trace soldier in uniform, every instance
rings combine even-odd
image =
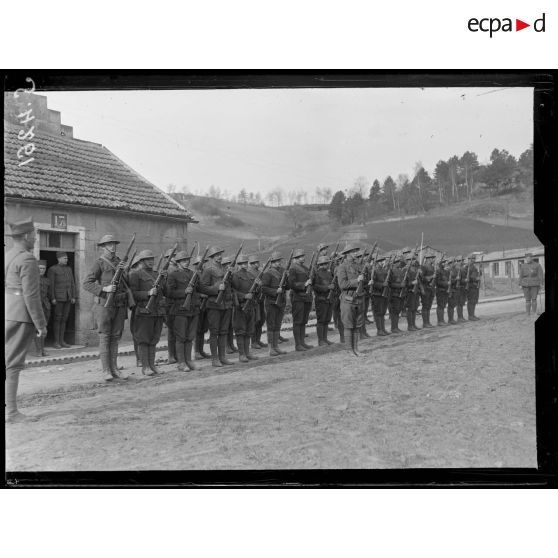
[[[210,355],[204,352],[204,340],[206,332],[210,329],[207,320],[207,310],[206,306],[207,302],[207,295],[200,291],[198,285],[198,293],[200,300],[200,306],[195,343],[195,359],[198,360],[210,358]],[[192,262],[192,270],[193,272],[200,262],[202,257],[198,255]]]
[[[6,380],[5,390],[6,422],[21,422],[29,419],[17,410],[17,392],[20,372],[24,368],[26,354],[32,338],[36,335],[46,337],[47,325],[41,304],[39,271],[37,261],[30,251],[34,247],[35,235],[33,221],[29,220],[17,222],[9,225],[13,246],[5,255],[5,358]]]
[[[167,300],[171,300],[171,304],[167,306],[172,317],[175,336],[175,354],[177,359],[179,371],[195,370],[196,366],[192,360],[192,345],[197,333],[200,303],[200,299],[197,289],[189,286],[190,281],[193,277],[194,271],[189,268],[190,256],[186,251],[180,251],[175,255],[176,269],[168,273],[167,284]],[[189,306],[185,308],[184,305],[187,294],[191,294],[191,300]]]
[[[63,347],[67,349],[70,345],[66,343],[64,338],[66,326],[72,305],[76,303],[76,290],[75,283],[72,271],[68,265],[68,257],[66,252],[57,252],[58,263],[50,267],[47,274],[51,284],[51,302],[54,307],[53,334],[54,332],[54,348],[59,349]]]
[[[345,256],[345,260],[338,268],[336,273],[339,286],[341,291],[340,302],[341,317],[345,330],[349,330],[350,346],[353,353],[358,356],[358,347],[359,333],[364,321],[364,294],[360,295],[357,292],[357,288],[360,282],[364,282],[364,276],[361,272],[361,269],[356,257],[359,251],[359,247],[355,244],[349,243],[342,252]]]
[[[398,327],[399,318],[402,306],[401,291],[403,287],[404,271],[404,261],[401,255],[397,254],[394,257],[391,269],[389,284],[389,310],[391,329],[391,333],[401,333],[401,331]]]
[[[309,316],[312,304],[312,293],[305,292],[310,285],[310,271],[304,264],[305,253],[303,249],[296,249],[293,254],[293,259],[291,267],[289,271],[288,281],[291,292],[292,314],[293,320],[293,334],[295,341],[295,351],[302,351],[310,349],[313,347],[305,342],[305,331]]]
[[[116,255],[116,247],[119,242],[113,235],[104,235],[98,243],[101,253],[83,282],[83,288],[94,295],[95,304],[93,310],[98,328],[99,338],[99,355],[102,371],[102,376],[105,381],[111,381],[115,379],[127,379],[126,375],[120,372],[117,365],[118,344],[122,334],[127,316],[128,294],[126,278],[120,281],[118,287],[110,284],[117,269],[124,269],[126,264]],[[111,307],[105,308],[106,299],[109,293],[114,293],[113,303]]]
[[[371,300],[374,319],[377,331],[377,336],[385,336],[389,335],[385,328],[385,316],[388,304],[388,297],[383,297],[384,284],[388,275],[389,268],[381,266],[386,259],[385,256],[379,256],[376,260],[376,266],[372,277],[369,282],[370,292],[372,293]]]
[[[173,306],[173,302],[167,298],[166,300],[165,317],[165,323],[167,327],[167,342],[168,364],[173,364],[177,363],[177,356],[175,351],[176,347],[176,338],[174,324],[174,315],[170,311]],[[177,270],[176,258],[172,258],[167,269],[167,274]],[[168,249],[163,256],[165,261],[161,263],[163,266],[172,254],[172,249]]]
[[[238,352],[239,350],[234,344],[234,331],[233,322],[234,308],[238,306],[238,300],[236,294],[233,289],[232,293],[233,297],[233,306],[227,335],[226,350],[226,354],[233,354]],[[232,256],[226,255],[222,257],[221,265],[224,267],[225,274],[230,267],[232,263]],[[237,269],[233,269],[232,272],[233,272]]]
[[[333,305],[332,309],[333,319],[335,325],[339,333],[340,343],[345,343],[344,331],[344,327],[343,323],[341,319],[340,300],[341,291],[340,290],[337,277],[337,270],[344,258],[342,254],[332,254],[332,257],[335,257],[336,261],[336,266],[334,272],[334,277],[333,281],[334,287],[332,298],[333,296]]]
[[[466,299],[467,295],[466,290],[466,267],[463,256],[459,255],[456,259],[457,279],[456,300],[457,318],[457,322],[465,322],[464,314],[463,310],[466,303]]]
[[[254,300],[254,294],[249,292],[252,285],[256,278],[248,268],[249,257],[244,254],[240,254],[237,259],[238,269],[232,274],[232,285],[235,297],[238,303],[233,310],[233,323],[237,341],[239,356],[239,362],[245,363],[259,358],[249,353],[250,342],[254,335],[256,315],[256,305],[260,304]]]
[[[364,296],[363,300],[364,308],[363,307],[364,317],[362,326],[359,331],[360,339],[362,340],[370,337],[366,329],[366,324],[368,320],[367,316],[369,305],[369,298],[368,289],[364,289]],[[356,259],[359,266],[364,277],[364,285],[368,285],[370,278],[370,271],[368,267],[365,263],[366,250],[360,250],[356,255]]]
[[[39,260],[38,263],[40,278],[40,293],[43,311],[47,325],[48,326],[51,312],[50,291],[50,281],[46,276],[47,262],[44,260]],[[45,337],[39,336],[34,336],[35,346],[35,356],[40,357],[49,356],[44,349]]]
[[[536,317],[537,303],[537,295],[544,281],[544,275],[542,267],[538,262],[533,261],[533,253],[525,253],[525,263],[520,266],[519,275],[519,285],[522,287],[526,303],[526,312],[528,316],[532,312]]]
[[[407,311],[406,315],[408,327],[408,331],[416,331],[420,329],[416,325],[416,315],[418,310],[420,293],[420,268],[418,260],[411,255],[407,256],[407,264],[409,267],[407,275],[405,306]]]
[[[482,269],[478,269],[475,265],[475,255],[471,254],[468,259],[466,275],[468,271],[469,279],[466,293],[467,299],[467,307],[468,319],[471,321],[478,321],[479,319],[475,314],[475,309],[479,299],[480,281]]]
[[[458,323],[454,318],[454,313],[457,302],[457,287],[459,270],[458,268],[459,264],[454,262],[457,260],[449,258],[448,263],[448,269],[449,273],[448,278],[448,324],[455,325]]]
[[[266,321],[265,310],[265,305],[263,297],[259,288],[254,292],[256,305],[255,306],[256,310],[255,321],[255,327],[252,339],[252,346],[257,349],[262,348],[267,348],[269,345],[261,340],[263,325]],[[249,259],[249,266],[248,270],[254,278],[259,274],[260,260],[258,256],[252,255]]]
[[[134,326],[135,315],[136,305],[134,304],[130,311],[130,322],[129,320],[130,330],[132,335],[134,348],[134,352],[136,359],[136,367],[141,368],[142,365],[140,356],[138,343],[136,338],[134,334],[135,331]],[[137,256],[134,257],[130,264],[130,272],[133,270],[138,269],[139,265],[139,261],[137,260]]]
[[[224,250],[217,247],[211,247],[207,254],[209,260],[203,271],[200,283],[200,291],[208,296],[207,301],[207,317],[210,334],[209,342],[211,351],[212,363],[213,367],[220,367],[235,364],[226,358],[226,350],[227,338],[232,315],[233,299],[230,282],[224,282],[225,269],[221,264]],[[222,300],[217,303],[218,295],[223,290]]]
[[[334,290],[333,275],[329,269],[330,259],[326,254],[318,258],[317,262],[318,268],[316,272],[313,285],[313,289],[315,294],[315,305],[317,324],[318,345],[321,346],[334,344],[327,337],[328,331],[328,327],[332,317],[333,307],[332,301],[328,299],[329,294]]]
[[[166,286],[164,280],[158,287],[154,286],[158,275],[153,268],[155,259],[151,250],[143,250],[137,256],[138,268],[130,273],[129,280],[130,288],[137,304],[134,322],[134,334],[137,339],[142,367],[142,374],[149,376],[160,373],[155,364],[156,346],[160,339],[165,314],[166,302],[165,298]],[[146,306],[151,296],[155,296],[155,303],[150,311]]]
[[[450,269],[446,268],[447,259],[441,259],[435,273],[436,294],[437,310],[436,308],[437,320],[437,325],[441,327],[449,324],[444,319],[444,314],[446,306],[448,303],[448,289],[450,278]]]
[[[435,271],[434,264],[435,254],[429,254],[425,256],[421,269],[420,279],[422,288],[420,297],[421,301],[421,311],[423,326],[423,328],[430,328],[434,327],[430,321],[430,314],[435,292]]]
[[[266,318],[268,344],[270,356],[277,356],[287,353],[278,347],[280,334],[280,330],[285,310],[287,284],[283,290],[279,287],[284,271],[282,264],[282,256],[280,252],[272,252],[270,265],[266,270],[262,276],[262,280],[261,290],[264,297]],[[278,295],[283,295],[279,297],[279,301],[277,301]]]

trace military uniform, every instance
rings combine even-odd
[[[458,263],[450,265],[448,270],[449,272],[448,278],[450,291],[448,293],[448,323],[454,325],[458,323],[454,318],[454,314],[457,303],[457,299],[458,295],[457,291],[459,270],[459,265]]]
[[[134,335],[137,340],[142,366],[142,374],[149,375],[160,372],[155,365],[156,346],[160,339],[166,311],[166,301],[165,297],[166,289],[165,281],[161,281],[151,311],[146,307],[150,298],[149,291],[154,288],[158,273],[153,270],[140,267],[131,272],[129,278],[129,285],[136,302],[134,325]],[[139,262],[146,259],[153,259],[153,254],[148,250],[143,250],[137,257]]]
[[[463,263],[463,258],[460,256],[456,267],[458,274],[456,286],[456,298],[457,320],[459,322],[465,322],[463,310],[466,303],[467,298],[466,287],[466,267]]]
[[[358,277],[361,273],[360,265],[355,261],[351,262],[347,260],[338,267],[336,274],[340,290],[340,305],[341,319],[345,328],[350,331],[351,349],[358,355],[358,345],[359,331],[364,322],[364,290],[362,295],[357,295]],[[348,254],[359,249],[357,247],[349,244],[341,253]]]
[[[331,322],[333,307],[332,301],[328,300],[329,295],[333,288],[333,275],[327,267],[318,267],[315,274],[313,286],[317,324],[317,333],[319,346],[328,345],[332,344],[327,337],[329,323]],[[329,263],[329,257],[323,256],[318,259],[318,266]]]
[[[406,290],[405,305],[407,312],[407,317],[408,331],[415,331],[419,329],[416,325],[416,314],[418,310],[420,295],[420,268],[418,263],[415,259],[411,261],[407,276],[405,288]]]
[[[287,281],[284,286],[282,295],[277,302],[278,295],[277,290],[279,288],[284,272],[284,268],[271,266],[267,268],[262,277],[261,291],[264,298],[266,318],[268,344],[270,356],[276,356],[286,353],[278,347],[281,326],[284,315],[286,303],[286,291],[288,287]],[[282,256],[277,252],[272,253],[272,263],[280,260]]]
[[[435,292],[435,268],[432,262],[432,257],[426,257],[423,262],[421,269],[420,282],[421,280],[421,292],[420,296],[421,304],[421,312],[423,327],[429,328],[433,327],[430,321],[430,314]]]
[[[388,279],[388,289],[389,287],[389,281],[388,274],[391,275],[388,267],[381,267],[380,265],[376,265],[373,275],[370,279],[371,283],[370,287],[372,308],[378,336],[385,336],[389,335],[385,328],[385,316],[388,305],[388,295],[383,297],[385,280]],[[377,264],[379,264],[385,260],[385,258],[377,258]]]
[[[468,319],[471,321],[477,321],[479,318],[475,314],[475,309],[479,299],[481,271],[475,265],[473,261],[470,261],[467,266],[467,270],[469,275],[469,280],[466,289],[467,307]]]
[[[168,274],[166,287],[168,315],[172,316],[172,320],[175,340],[175,349],[173,353],[176,357],[179,370],[184,371],[186,366],[193,371],[196,367],[192,360],[192,346],[196,336],[201,302],[200,295],[195,287],[192,292],[189,305],[185,308],[186,291],[194,274],[194,270],[177,267]],[[175,258],[177,262],[189,259],[189,255],[184,252],[179,252]]]
[[[217,299],[220,291],[218,286],[224,281],[225,269],[221,264],[214,260],[210,260],[205,266],[201,277],[199,289],[202,293],[207,295],[207,319],[210,335],[209,340],[213,364],[215,367],[233,363],[226,359],[226,349],[227,337],[232,315],[233,299],[230,282],[226,281],[221,301],[218,304]],[[214,248],[208,252],[208,257],[215,256],[223,251],[215,248]]]
[[[109,293],[103,291],[103,287],[110,285],[121,259],[115,254],[103,256],[97,259],[83,282],[83,288],[94,295],[94,303],[93,312],[96,320],[99,336],[99,356],[104,377],[107,381],[111,375],[114,379],[125,377],[119,373],[117,363],[118,347],[127,317],[128,291],[125,277],[120,281],[113,298],[113,304],[106,309],[105,306]],[[108,242],[117,242],[108,235],[100,240],[99,247]]]
[[[38,263],[34,256],[18,242],[14,242],[15,246],[5,254],[5,356],[6,384],[5,401],[7,422],[19,420],[26,418],[17,410],[16,399],[20,372],[24,368],[27,351],[32,338],[38,332],[46,333],[47,324],[42,307],[40,291],[40,284]],[[11,236],[24,235],[33,231],[35,227],[31,221],[10,224]]]
[[[54,338],[54,346],[58,348],[71,346],[65,342],[65,332],[72,302],[77,298],[74,277],[71,268],[67,265],[56,264],[48,269],[47,276],[50,282],[51,290],[50,294],[52,303],[54,307],[53,332]],[[66,253],[60,252],[56,255],[61,255]]]
[[[401,265],[401,259],[396,259],[392,267],[389,283],[389,310],[391,329],[391,333],[398,333],[402,331],[398,328],[399,317],[403,303],[401,292],[403,287],[404,273],[405,275],[404,269]]]
[[[176,338],[174,320],[176,315],[173,313],[174,305],[173,301],[167,298],[166,301],[165,316],[165,320],[164,322],[167,327],[167,343],[168,363],[173,364],[177,362],[176,347]],[[169,274],[177,270],[178,268],[172,259],[166,272]],[[165,254],[165,259],[168,259],[172,253],[172,249],[169,249]]]
[[[51,313],[50,290],[50,280],[44,275],[40,275],[40,294],[43,312],[48,327],[48,325]],[[35,350],[35,355],[39,357],[48,355],[44,350],[45,337],[39,336],[34,336]],[[38,262],[38,266],[42,265],[46,268],[46,261],[41,260]]]
[[[257,287],[254,293],[255,321],[254,332],[252,338],[252,345],[256,348],[267,348],[269,345],[261,340],[263,325],[266,321],[265,308],[265,303],[264,298],[261,292],[261,288]],[[259,273],[258,265],[252,265],[259,263],[259,259],[255,256],[251,256],[249,261],[250,263],[248,270],[252,277],[256,278]]]
[[[526,310],[527,314],[536,313],[537,305],[537,296],[540,288],[544,281],[544,274],[541,265],[537,262],[532,261],[529,263],[525,263],[520,266],[519,273],[519,284],[523,290],[526,303]],[[528,253],[526,256],[532,257],[532,254]]]
[[[450,277],[450,270],[444,268],[445,259],[440,263],[435,273],[436,295],[437,309],[436,307],[437,321],[437,325],[440,326],[447,325],[447,323],[444,319],[444,315],[445,309],[448,303],[448,288]]]
[[[306,291],[307,288],[306,283],[309,279],[310,271],[306,266],[295,259],[293,262],[289,271],[288,280],[291,291],[292,314],[293,320],[293,335],[295,339],[295,349],[300,351],[312,348],[312,346],[305,343],[305,331],[309,316],[312,304],[312,293],[308,294]],[[293,257],[297,258],[305,254],[302,250],[296,250]]]

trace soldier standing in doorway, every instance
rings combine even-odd
[[[72,305],[76,303],[76,290],[74,278],[72,271],[68,265],[68,257],[66,252],[59,251],[57,254],[58,263],[50,267],[47,275],[51,285],[51,302],[54,307],[54,320],[53,324],[54,334],[54,348],[58,349],[71,347],[65,341],[65,332],[68,319]]]
[[[468,259],[466,275],[466,285],[467,307],[468,319],[471,321],[477,321],[480,319],[475,315],[475,311],[479,298],[480,284],[480,280],[482,273],[482,269],[478,269],[475,264],[475,255],[471,254]]]
[[[421,274],[420,279],[422,288],[420,292],[422,321],[423,323],[423,328],[430,328],[434,327],[430,321],[430,314],[435,292],[435,288],[434,284],[435,278],[435,269],[434,264],[435,254],[430,254],[425,256],[421,269]]]
[[[5,367],[6,371],[5,400],[5,422],[22,422],[30,419],[17,410],[17,393],[20,373],[25,365],[25,358],[32,338],[37,335],[45,338],[47,331],[47,325],[41,304],[39,271],[37,261],[30,251],[34,247],[35,234],[33,221],[29,220],[17,222],[9,225],[13,246],[5,255]]]
[[[116,254],[116,247],[120,242],[111,235],[104,235],[98,243],[101,253],[83,282],[83,288],[94,295],[95,301],[94,312],[99,334],[99,356],[101,363],[103,380],[108,381],[115,379],[126,379],[126,375],[119,372],[117,364],[118,344],[122,334],[127,317],[128,295],[127,285],[125,279],[119,282],[118,287],[112,284],[112,280],[117,269],[124,269],[126,265]],[[113,293],[113,302],[110,307],[104,308],[110,293]]]
[[[175,336],[175,354],[177,359],[179,371],[195,370],[196,366],[192,360],[192,345],[197,333],[200,304],[198,289],[188,286],[195,272],[189,268],[190,256],[185,250],[177,253],[175,257],[176,269],[169,272],[167,282],[167,298],[171,303],[168,307],[172,317]],[[184,306],[187,293],[191,295],[191,300],[188,307]]]
[[[226,358],[226,348],[228,332],[232,316],[233,299],[231,286],[229,282],[224,282],[225,270],[221,264],[224,250],[217,247],[211,247],[207,254],[209,260],[203,271],[200,283],[200,291],[208,296],[207,303],[207,318],[210,334],[209,340],[213,367],[219,367],[235,364]],[[222,300],[218,303],[218,294],[223,291]]]
[[[312,293],[308,294],[307,289],[310,285],[310,271],[304,264],[305,254],[303,249],[296,249],[293,254],[293,262],[289,271],[288,282],[291,292],[292,314],[293,320],[293,335],[295,342],[295,351],[305,351],[313,347],[305,342],[305,331],[309,316],[312,304]]]
[[[329,269],[330,259],[326,254],[318,258],[317,262],[318,268],[316,272],[313,288],[315,295],[315,307],[317,323],[317,327],[318,345],[321,346],[334,344],[328,338],[328,327],[332,317],[333,305],[329,295],[334,289],[333,275]]]
[[[541,265],[537,262],[533,261],[533,254],[529,252],[525,254],[525,263],[520,266],[519,277],[519,284],[523,290],[526,303],[526,312],[528,316],[532,312],[536,318],[537,303],[537,296],[540,289],[544,282],[544,274]]]
[[[42,307],[46,322],[48,327],[48,325],[51,313],[50,290],[50,282],[46,275],[47,264],[46,260],[39,260],[38,263],[40,278],[40,292]],[[39,336],[35,336],[34,340],[35,342],[35,356],[40,357],[49,356],[44,349],[45,343],[45,337]]]
[[[143,375],[150,376],[161,372],[155,365],[156,346],[159,341],[165,316],[166,301],[165,296],[166,286],[163,280],[158,288],[155,284],[159,274],[153,270],[155,258],[152,250],[143,250],[137,255],[138,267],[129,275],[129,285],[136,303],[136,311],[134,321],[134,334],[137,340]],[[152,309],[146,308],[151,297],[155,297]]]
[[[285,310],[287,284],[282,289],[280,286],[284,270],[282,266],[282,255],[278,252],[273,252],[271,258],[270,267],[263,273],[262,280],[261,290],[264,297],[266,318],[268,344],[270,356],[276,356],[287,353],[278,347],[280,334],[280,330]]]

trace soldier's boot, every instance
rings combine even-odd
[[[6,370],[5,391],[5,419],[6,423],[16,423],[33,421],[37,419],[28,416],[20,412],[17,407],[17,393],[20,371]]]
[[[184,345],[184,355],[186,366],[192,371],[197,370],[197,367],[195,363],[192,359],[192,351],[193,343],[191,340],[187,340]]]
[[[531,305],[530,301],[527,301],[525,307],[526,305],[526,313],[529,317],[531,313]]]
[[[305,338],[307,337],[306,330],[306,325],[303,325],[299,327],[301,327],[300,340],[302,346],[306,349],[312,349],[314,345],[310,345],[305,342]]]
[[[323,325],[319,323],[316,326],[317,335],[318,341],[318,346],[325,346],[326,344],[324,340],[323,339]]]
[[[53,322],[53,348],[57,349],[61,349],[62,347],[60,343],[60,322],[55,318]]]
[[[118,341],[110,341],[110,368],[112,376],[116,379],[123,380],[127,380],[128,376],[125,372],[119,371],[117,362],[118,354]]]
[[[155,344],[151,344],[147,346],[149,347],[149,349],[148,353],[149,357],[149,366],[153,373],[158,374],[162,373],[161,372],[158,368],[155,363],[156,353],[156,346]]]
[[[457,307],[457,317],[458,315],[457,321],[460,322],[465,322],[463,311],[463,306],[459,305]]]
[[[328,333],[329,329],[328,324],[324,324],[323,337],[324,342],[325,340],[326,345],[331,345],[334,343],[328,339]]]
[[[467,303],[467,310],[468,320],[470,321],[474,321],[474,312],[470,303]]]
[[[106,334],[99,334],[99,358],[101,366],[101,373],[103,381],[112,381],[114,378],[111,371],[110,349],[110,345],[109,336]]]
[[[415,330],[420,330],[421,328],[416,325],[416,321],[417,311],[412,311],[412,324]]]
[[[431,323],[430,322],[430,311],[423,308],[421,313],[423,325],[423,328],[431,328],[433,327]]]
[[[249,360],[246,355],[245,350],[245,346],[244,337],[246,336],[236,334],[236,338],[239,355],[239,362],[242,363],[247,363],[250,361]]]
[[[346,328],[345,331],[348,342],[347,345],[347,349],[348,353],[353,354],[354,342],[354,330],[351,328]]]
[[[261,340],[263,324],[261,324],[257,326],[256,329],[257,340],[261,347],[262,348],[268,348],[268,343],[266,343]]]
[[[143,343],[138,344],[138,349],[140,357],[141,362],[142,374],[146,376],[152,376],[154,372],[150,369],[149,362],[149,345]]]
[[[224,365],[220,361],[218,351],[218,340],[217,336],[210,335],[209,342],[210,349],[211,353],[212,362],[212,366],[217,367],[221,367]]]
[[[227,335],[219,335],[217,339],[218,356],[219,360],[222,365],[232,365],[235,363],[227,359],[226,355]]]
[[[180,342],[177,340],[175,344],[175,348],[177,360],[177,370],[183,372],[187,371],[187,368],[185,360],[185,344]]]
[[[272,337],[271,336],[270,348],[272,344],[273,346],[274,351],[280,355],[288,354],[287,353],[287,351],[280,349],[279,346],[280,341],[279,340],[280,334],[279,336],[279,331],[275,331],[271,333]]]
[[[452,325],[456,325],[457,323],[458,322],[454,320],[454,311],[453,307],[451,310],[448,306],[448,323]]]
[[[252,348],[257,349],[261,349],[262,347],[260,343],[258,342],[257,335],[254,333],[251,337],[252,344]]]
[[[360,337],[360,333],[358,329],[357,330],[356,328],[351,330],[352,344],[351,342],[352,347],[352,351],[355,356],[360,356],[360,354],[358,346],[358,342]]]
[[[537,302],[536,298],[531,301],[531,310],[534,316],[535,315],[536,317],[537,306]]]
[[[377,333],[375,334],[378,336],[385,336],[385,334],[382,327],[381,320],[381,316],[378,314],[374,314],[374,319],[376,326]]]
[[[345,329],[343,324],[342,324],[340,320],[337,325],[338,330],[340,339],[339,338],[339,342],[344,344],[345,342]]]
[[[437,324],[438,327],[442,327],[446,325],[445,321],[444,320],[444,308],[440,306],[437,306],[436,310]]]
[[[178,362],[177,356],[175,352],[176,349],[172,350],[170,348],[170,340],[169,343],[168,354],[167,358],[168,360],[167,362],[170,366],[170,364],[174,364]]]
[[[45,350],[45,337],[40,337],[41,347],[41,356],[45,357],[49,355],[48,354]]]
[[[34,340],[34,351],[30,353],[32,356],[41,357],[42,355],[42,348],[41,343],[42,337],[36,337],[35,335]]]
[[[66,322],[62,321],[60,324],[60,334],[59,332],[60,345],[64,348],[69,348],[72,346],[65,342],[65,338]]]
[[[229,330],[226,337],[226,354],[233,354],[239,352],[239,348],[235,347],[234,342],[234,332],[232,328],[229,328]]]
[[[293,335],[295,343],[295,350],[298,351],[306,351],[306,348],[302,345],[301,340],[301,326],[299,325],[293,325]]]
[[[195,341],[196,347],[195,356],[196,360],[200,360],[202,359],[209,358],[210,355],[208,355],[204,352],[203,348],[204,344],[204,335],[202,334],[198,334]]]
[[[133,341],[134,347],[134,351],[136,358],[136,367],[141,367],[142,365],[138,344],[136,340]]]
[[[244,338],[244,344],[245,354],[248,360],[257,360],[260,358],[250,352],[250,345],[251,341],[250,336],[246,335]],[[266,344],[267,348],[268,344]]]
[[[268,330],[267,332],[267,336],[269,349],[269,355],[270,357],[277,356],[285,352],[279,350],[276,346],[279,340],[275,341],[275,336],[277,332],[272,332]]]
[[[360,338],[361,340],[364,339],[370,338],[370,336],[366,330],[366,327],[365,322],[360,329],[359,332]]]

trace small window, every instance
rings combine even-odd
[[[57,232],[49,232],[48,235],[48,246],[51,248],[56,248],[60,247],[61,243],[61,233]]]
[[[493,265],[493,276],[498,276],[499,274],[499,264],[498,262],[494,262]]]
[[[511,261],[506,261],[505,264],[505,275],[508,277],[510,277],[512,272],[512,265]]]
[[[539,258],[533,258],[533,261],[537,263],[539,263]]]

